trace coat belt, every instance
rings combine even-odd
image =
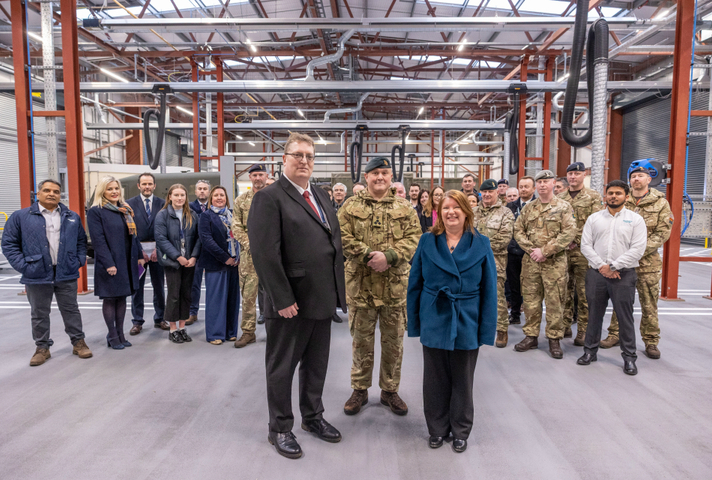
[[[460,306],[459,301],[479,297],[479,289],[474,291],[469,292],[453,293],[448,286],[441,287],[438,291],[425,286],[422,288],[434,297],[431,305],[435,304],[441,296],[445,297],[450,301],[451,305],[450,339],[450,342],[454,342],[457,336],[457,322],[459,318],[460,310]]]

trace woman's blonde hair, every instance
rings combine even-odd
[[[120,192],[118,203],[120,206],[124,202],[123,193],[121,189],[121,184],[115,177],[111,176],[106,176],[101,179],[97,185],[95,192],[93,206],[103,207],[105,205],[110,202],[104,197],[104,195],[109,184],[116,182],[119,187],[119,194]]]
[[[231,208],[228,194],[226,188],[220,185],[215,185],[217,186],[212,187],[208,199],[208,204],[207,202],[208,207],[212,207],[212,198],[215,191],[219,189],[224,191],[226,198],[226,208],[230,209]]]
[[[431,189],[429,193],[429,197],[426,204],[423,208],[423,215],[427,217],[431,217],[434,206],[433,201],[434,193],[438,188],[444,192],[444,190],[441,186],[437,185]],[[439,217],[439,210],[438,212],[437,211]],[[440,202],[442,203],[442,198]]]
[[[163,209],[167,208],[169,204],[173,207],[171,200],[171,195],[174,190],[179,189],[183,190],[186,195],[186,200],[182,208],[182,215],[186,222],[188,228],[192,227],[192,212],[189,205],[188,198],[187,189],[181,184],[173,184],[169,189],[167,194],[165,203]]]
[[[474,221],[474,213],[468,202],[467,197],[464,193],[456,190],[449,190],[444,194],[443,198],[437,208],[437,223],[432,228],[431,232],[435,235],[439,235],[445,232],[445,227],[442,212],[442,205],[447,198],[455,200],[466,217],[463,229],[463,233],[469,231],[475,234]]]

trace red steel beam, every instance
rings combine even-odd
[[[193,137],[194,161],[194,172],[200,172],[200,149],[201,145],[200,136],[200,116],[199,111],[198,92],[193,92]],[[192,82],[198,82],[198,67],[197,63],[193,62],[192,67]]]
[[[82,115],[79,83],[80,85],[76,0],[60,0],[61,12],[62,66],[64,89],[65,119],[69,207],[79,215],[83,224],[85,224],[84,154],[83,149]],[[79,293],[89,293],[86,265],[81,268],[77,287]]]
[[[19,173],[20,183],[20,199],[22,208],[28,208],[34,201],[35,181],[33,167],[34,147],[31,135],[32,127],[32,119],[29,115],[31,111],[30,78],[30,73],[27,67],[29,60],[27,38],[27,19],[25,7],[25,3],[19,0],[11,0],[11,19],[15,91]]]
[[[671,108],[671,115],[669,148],[670,182],[667,187],[667,196],[675,221],[672,227],[670,239],[664,244],[661,299],[678,300],[678,283],[680,251],[681,227],[687,134],[687,122],[689,110],[690,78],[695,4],[694,0],[679,0],[677,4]]]

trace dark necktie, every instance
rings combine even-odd
[[[204,204],[200,204],[201,208],[201,211],[204,212],[206,211],[206,205]]]
[[[320,215],[318,210],[315,205],[314,205],[310,199],[310,196],[308,191],[304,191],[303,196],[308,204],[309,204],[319,218],[321,219],[321,215]]]
[[[149,218],[151,215],[150,199],[145,199],[145,202],[147,215]]]

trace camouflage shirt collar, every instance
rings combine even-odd
[[[366,201],[377,203],[381,202],[388,203],[394,203],[396,196],[396,190],[394,187],[390,187],[385,196],[380,199],[381,200],[376,200],[371,194],[368,189],[364,189],[364,190],[358,194]]]

